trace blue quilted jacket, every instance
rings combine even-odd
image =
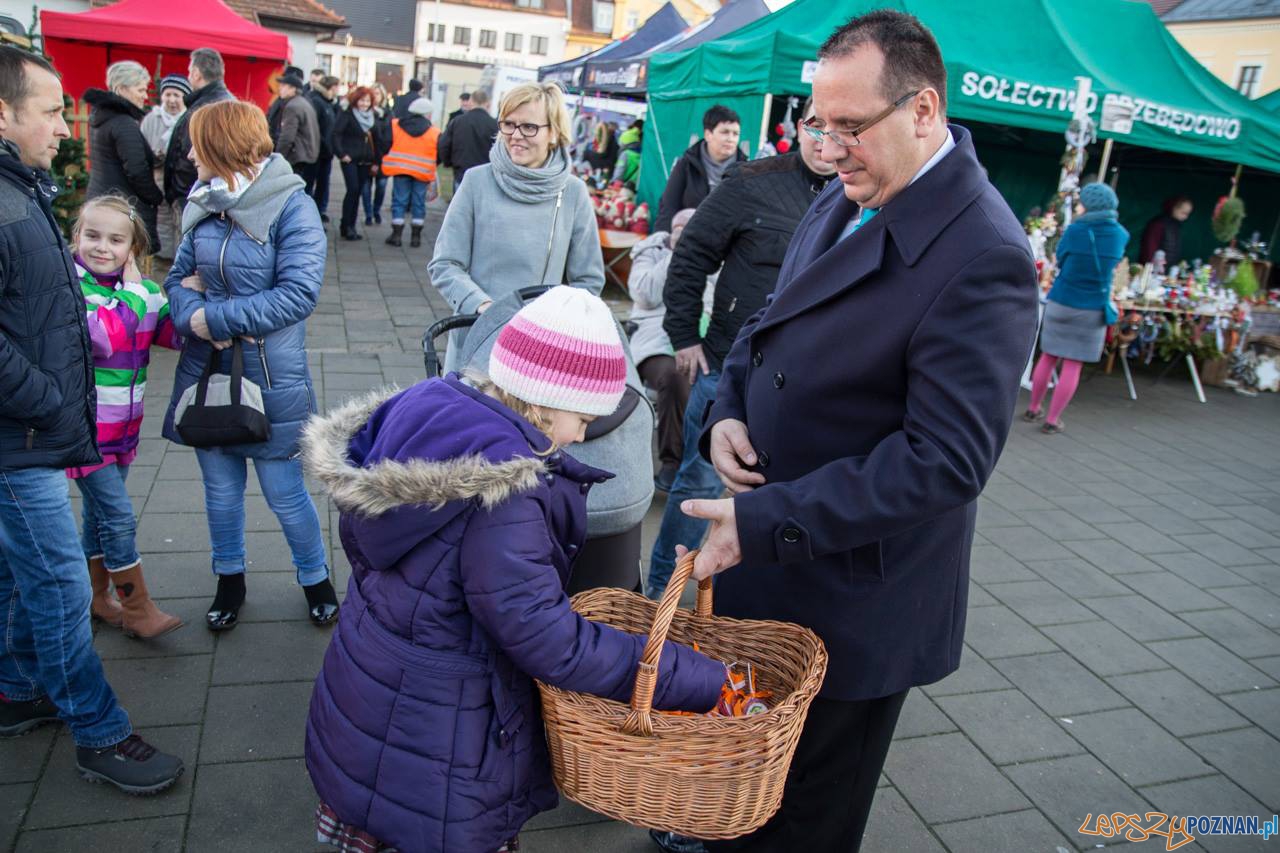
[[[213,347],[192,335],[190,317],[203,307],[210,332],[217,341],[247,336],[258,342],[244,344],[245,376],[261,388],[265,411],[271,423],[271,437],[267,442],[222,448],[226,452],[253,458],[282,459],[296,454],[300,430],[317,407],[306,356],[306,321],[316,306],[325,269],[327,241],[314,201],[304,193],[303,182],[280,155],[272,155],[260,175],[233,206],[218,214],[202,207],[193,197],[183,215],[184,236],[165,284],[174,323],[186,341],[177,370],[171,401],[164,421],[163,436],[177,443],[183,443],[174,426],[175,407],[184,390],[198,381]],[[181,286],[182,279],[198,271],[206,289],[204,294]],[[230,374],[231,349],[221,352],[218,372]]]
[[[608,476],[560,451],[540,458],[548,439],[504,405],[451,378],[426,381],[394,396],[375,395],[313,420],[303,440],[307,471],[324,484],[341,510],[340,537],[353,569],[347,597],[312,697],[306,737],[306,763],[319,796],[344,821],[407,853],[491,853],[516,834],[530,817],[557,804],[533,677],[572,690],[628,701],[645,639],[585,620],[573,612],[564,592],[574,557],[586,539],[586,492]],[[725,667],[683,646],[667,643],[661,660],[655,707],[706,711],[717,701]]]

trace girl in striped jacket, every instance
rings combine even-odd
[[[181,620],[161,611],[150,599],[142,575],[141,560],[135,544],[136,522],[124,480],[137,453],[151,345],[180,349],[163,287],[140,275],[135,259],[148,253],[149,243],[145,224],[128,200],[118,195],[102,195],[85,202],[73,233],[76,268],[85,300],[97,391],[97,438],[103,460],[100,464],[67,469],[83,496],[83,545],[93,586],[91,615],[136,637],[152,638],[181,627]],[[113,584],[118,600],[109,593]]]

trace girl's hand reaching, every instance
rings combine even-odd
[[[206,289],[198,272],[182,279],[180,283],[182,287],[204,294]]]

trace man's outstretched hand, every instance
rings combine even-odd
[[[693,574],[694,580],[703,580],[739,564],[742,558],[736,522],[734,500],[730,498],[714,500],[686,500],[681,505],[682,512],[691,517],[705,519],[711,522],[709,533],[696,558]]]

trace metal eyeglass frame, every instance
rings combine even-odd
[[[820,144],[828,140],[845,148],[855,147],[860,145],[859,135],[865,132],[876,124],[889,116],[900,107],[919,94],[922,90],[915,90],[901,97],[883,110],[857,127],[851,130],[827,130],[815,127],[810,124],[815,118],[811,118],[802,123],[804,131]]]

